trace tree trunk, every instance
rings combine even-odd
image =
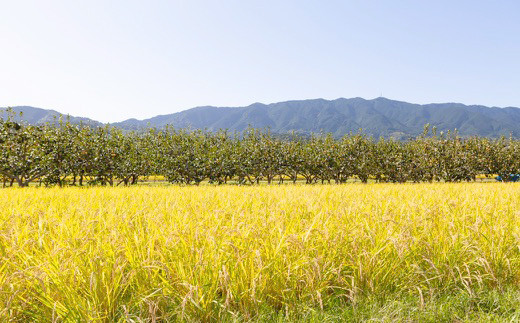
[[[23,179],[19,177],[17,178],[16,179],[16,180],[18,184],[19,187],[23,187],[25,186],[24,183]]]

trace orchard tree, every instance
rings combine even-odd
[[[6,120],[2,120],[0,124],[0,173],[6,178],[16,182],[21,187],[28,186],[30,182],[43,177],[49,173],[53,146],[46,134],[45,128],[41,126],[33,126],[13,121],[10,115]]]

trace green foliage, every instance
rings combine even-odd
[[[52,136],[47,133],[48,128],[24,125],[14,121],[10,117],[5,120],[0,120],[0,173],[6,178],[17,182],[20,187],[26,186],[32,181],[50,173],[50,169],[52,166],[52,151],[55,148],[52,141]]]
[[[75,125],[63,120],[43,125],[33,126],[17,122],[13,112],[8,110],[8,118],[0,118],[0,179],[4,186],[16,183],[20,186],[28,186],[30,182],[37,180],[46,185],[80,185],[88,184],[113,185],[133,185],[141,178],[150,175],[163,175],[168,182],[184,184],[199,184],[203,181],[220,184],[235,180],[239,183],[255,184],[265,180],[269,184],[276,180],[280,183],[287,179],[294,182],[302,178],[309,184],[320,182],[344,183],[351,178],[357,178],[365,183],[371,178],[379,182],[425,182],[440,181],[453,182],[474,180],[478,174],[492,175],[496,174],[507,180],[510,174],[520,173],[520,141],[509,138],[492,139],[476,137],[460,138],[456,132],[438,133],[427,125],[422,135],[416,139],[405,141],[388,140],[383,138],[378,140],[359,134],[336,139],[330,134],[319,134],[304,138],[294,135],[283,137],[276,136],[267,131],[249,129],[241,133],[177,130],[167,126],[164,130],[150,130],[146,132],[127,132],[111,127],[93,127],[82,125]]]

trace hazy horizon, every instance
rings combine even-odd
[[[493,3],[485,1],[452,1],[421,2],[406,0],[398,2],[319,1],[190,1],[154,2],[124,1],[76,3],[54,0],[44,1],[22,1],[2,3],[0,14],[0,38],[7,47],[0,54],[0,106],[32,106],[106,122],[115,122],[131,118],[142,119],[173,113],[199,106],[247,106],[255,102],[270,103],[285,101],[322,98],[329,99],[359,97],[370,99],[382,96],[396,100],[420,104],[452,102],[504,107],[520,107],[520,63],[517,58],[520,54],[520,3],[509,0]]]
[[[256,104],[261,104],[268,105],[287,102],[320,100],[333,101],[343,99],[349,100],[350,99],[357,99],[357,98],[369,101],[380,99],[384,99],[392,101],[421,105],[434,104],[462,104],[466,106],[484,106],[490,108],[513,108],[520,109],[520,106],[503,106],[475,104],[469,104],[462,102],[447,101],[445,102],[434,102],[420,103],[379,96],[374,98],[352,97],[340,97],[331,99],[323,98],[295,99],[286,100],[275,102],[251,102],[250,104],[238,106],[226,106],[204,105],[196,106],[183,109],[169,113],[164,113],[143,118],[123,117],[115,120],[103,121],[91,118],[92,120],[112,124],[125,121],[132,119],[136,119],[140,121],[163,115],[168,115],[196,108],[210,107],[219,108],[244,108]],[[82,115],[76,115],[63,111],[48,107],[40,107],[28,105],[12,105],[10,106],[0,106],[0,110],[2,108],[29,107],[47,110],[53,110],[63,115],[68,115],[72,117],[84,117],[89,118],[88,116]]]

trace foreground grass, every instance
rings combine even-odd
[[[175,187],[8,189],[0,191],[0,320],[31,321],[182,321],[336,321],[340,320],[411,321],[518,321],[520,317],[520,184],[466,184],[404,184],[255,187]]]

